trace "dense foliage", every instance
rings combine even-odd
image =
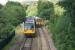
[[[23,7],[20,3],[16,2],[7,2],[7,4],[0,9],[0,39],[4,37],[10,36],[9,35],[10,33],[14,28],[16,26],[20,23],[22,22],[26,15],[25,10],[24,11]],[[1,7],[1,6],[0,5],[0,7]]]
[[[3,7],[0,3],[0,9]]]
[[[75,1],[73,0],[66,0],[59,2],[54,2],[54,0],[51,4],[49,1],[45,2],[47,1],[44,2],[39,0],[38,7],[38,16],[39,16],[43,18],[48,18],[46,17],[48,14],[49,23],[48,21],[49,25],[49,29],[51,30],[53,36],[52,36],[56,47],[57,49],[58,50],[75,50],[75,20],[74,22],[75,18]],[[47,10],[49,11],[46,11]]]
[[[32,4],[28,6],[27,9],[26,13],[27,15],[25,16],[37,16],[37,5],[33,4]]]
[[[68,44],[66,46],[68,47],[64,47],[68,50],[75,50],[75,42],[74,44],[75,40],[75,35],[74,37],[75,33],[75,20],[74,22],[75,18],[75,1],[73,0],[70,1],[66,0],[63,2],[59,2],[59,4],[65,8],[66,12],[65,14],[66,14],[69,19],[68,21],[69,21],[68,27],[66,27],[70,30],[66,32],[68,33],[66,36],[68,37],[66,43]],[[69,36],[67,36],[67,35],[68,35]]]
[[[42,18],[50,19],[50,15],[51,17],[53,13],[52,9],[53,11],[53,4],[50,2],[41,0],[39,1],[38,2],[38,16]]]

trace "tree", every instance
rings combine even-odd
[[[42,18],[50,19],[50,15],[51,17],[53,13],[53,3],[52,3],[48,1],[39,0],[38,5],[38,16],[40,16]]]
[[[27,14],[27,16],[37,16],[37,5],[31,4],[33,5],[29,5],[26,12]]]
[[[64,2],[60,2],[56,4],[62,7],[65,7],[63,8],[67,11],[64,12],[64,15],[57,18],[57,23],[56,21],[53,27],[54,31],[53,34],[55,43],[58,49],[59,50],[75,50],[74,46],[75,48],[75,42],[74,44],[75,38],[74,34],[75,36],[75,20],[74,22],[75,18],[75,14],[74,16],[75,12],[75,1],[73,0],[68,0],[70,1],[66,0],[62,1]],[[59,15],[61,13],[58,13],[58,17]]]
[[[9,17],[6,17],[10,19],[8,20],[15,26],[19,23],[24,19],[26,15],[25,10],[24,10],[22,5],[20,3],[14,2],[8,2],[4,8],[3,9],[4,13]]]
[[[0,3],[0,9],[3,7]]]
[[[3,37],[8,37],[13,29],[24,20],[26,15],[25,11],[27,10],[23,9],[24,8],[20,3],[16,2],[6,2],[8,3],[4,6],[3,7],[0,11],[0,38]]]

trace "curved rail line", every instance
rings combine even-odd
[[[33,38],[27,38],[23,40],[25,41],[24,42],[20,48],[20,50],[33,50],[31,49],[32,47]]]
[[[26,38],[22,40],[24,40],[24,41],[20,48],[20,50],[22,50],[23,47],[25,42],[26,42],[27,39]]]

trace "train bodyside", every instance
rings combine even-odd
[[[42,19],[36,19],[36,27],[40,27],[45,25],[44,20]]]

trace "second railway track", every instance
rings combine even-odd
[[[44,35],[46,42],[47,42],[48,50],[51,50],[50,43],[48,39],[48,36],[46,35],[47,31],[46,33],[45,31],[42,27],[41,29]]]
[[[41,28],[39,28],[41,38],[42,42],[42,50],[51,50],[50,43],[48,40],[47,35],[46,37],[46,32]]]

